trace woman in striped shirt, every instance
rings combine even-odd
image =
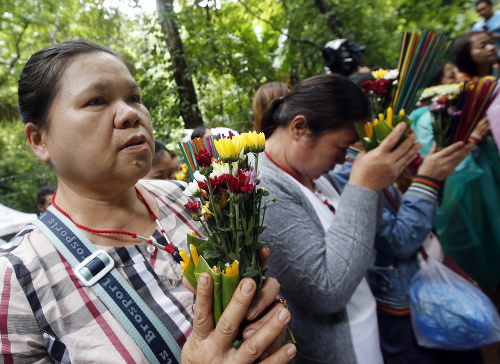
[[[57,175],[59,188],[54,195],[53,204],[33,225],[29,225],[0,251],[0,328],[3,362],[8,363],[35,362],[80,363],[175,363],[181,361],[190,363],[225,362],[252,363],[260,357],[265,362],[289,362],[295,354],[295,347],[290,344],[279,348],[290,314],[282,305],[272,304],[280,287],[276,281],[269,279],[255,298],[256,285],[252,280],[244,279],[218,325],[214,329],[211,317],[212,280],[207,274],[199,278],[196,304],[193,294],[182,285],[182,272],[177,263],[178,248],[186,248],[186,234],[193,230],[197,235],[200,226],[193,222],[183,205],[188,201],[182,194],[182,186],[173,182],[161,181],[139,181],[150,169],[154,143],[150,114],[142,103],[140,89],[122,60],[108,48],[85,41],[70,41],[51,46],[34,54],[27,63],[19,80],[19,107],[29,147],[39,159],[50,163]],[[261,318],[243,329],[245,341],[237,351],[232,345],[242,319]],[[97,249],[95,257],[77,265],[73,260],[87,257],[86,249],[90,252]]]

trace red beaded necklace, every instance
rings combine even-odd
[[[331,210],[334,215],[336,212],[334,206],[329,203],[327,199],[322,193],[316,186],[315,182],[311,179],[310,180],[310,181],[314,189],[313,193]],[[283,171],[288,174],[300,183],[306,187],[303,182],[299,180],[299,178],[289,171],[280,165],[271,157],[269,155],[265,150],[264,154],[268,157],[270,161]]]
[[[54,193],[52,199],[52,205],[61,213],[65,216],[71,221],[79,228],[87,231],[92,233],[101,234],[121,234],[130,236],[135,239],[138,239],[142,241],[155,246],[159,249],[167,252],[173,256],[178,254],[176,249],[170,241],[158,218],[154,213],[149,205],[143,196],[138,189],[134,186],[136,192],[140,199],[147,208],[149,213],[158,226],[162,234],[167,241],[168,245],[164,245],[160,244],[152,239],[146,238],[134,233],[125,231],[115,230],[101,230],[93,229],[83,225],[77,223],[72,219],[70,215],[63,210],[55,203],[55,199],[57,191],[57,189]]]

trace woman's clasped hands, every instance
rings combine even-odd
[[[399,141],[405,132],[407,125],[405,122],[400,122],[394,129],[382,142],[378,147],[368,152],[362,152],[358,154],[352,168],[350,176],[349,183],[367,188],[377,192],[381,191],[389,186],[415,157],[418,150],[422,146],[421,143],[415,143],[417,136],[415,133],[409,133],[403,141],[398,145]]]
[[[181,363],[252,363],[258,361],[268,364],[275,363],[289,363],[295,355],[296,349],[295,345],[289,344],[280,347],[284,340],[285,329],[291,317],[289,311],[281,304],[277,303],[273,304],[279,290],[279,283],[274,278],[267,278],[262,287],[256,295],[256,283],[251,279],[242,279],[230,303],[222,315],[216,327],[214,328],[212,312],[213,281],[209,274],[204,273],[199,277],[196,303],[194,309],[193,330],[182,351]],[[245,340],[238,349],[233,349],[233,343],[238,333],[240,323],[245,319],[252,320],[263,313],[262,317],[244,328],[243,333]]]

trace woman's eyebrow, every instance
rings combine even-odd
[[[96,83],[89,86],[80,92],[79,94],[85,94],[94,91],[101,91],[113,88],[115,87],[106,83]],[[127,85],[124,87],[131,90],[138,89],[140,88],[136,82],[132,82]]]

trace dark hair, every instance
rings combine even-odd
[[[19,110],[21,119],[23,123],[32,123],[38,126],[38,128],[43,128],[47,122],[48,113],[60,87],[60,80],[65,70],[75,58],[81,55],[86,54],[103,52],[113,55],[120,59],[117,53],[104,46],[84,40],[72,40],[47,47],[32,55],[24,67],[18,82]]]
[[[479,34],[483,32],[474,32],[476,31],[464,34],[455,40],[452,51],[453,55],[453,61],[457,67],[459,71],[465,73],[471,77],[478,75],[477,67],[471,55],[471,39],[475,34]]]
[[[154,166],[158,164],[162,155],[167,152],[170,156],[170,152],[163,143],[158,140],[155,140],[154,145],[155,143],[155,149],[153,158],[152,162],[152,166]]]
[[[477,0],[475,4],[475,6],[479,5],[479,4],[484,2],[485,3],[486,3],[491,6],[493,5],[492,1],[488,0]]]
[[[53,186],[43,186],[38,190],[37,197],[37,204],[43,205],[45,203],[45,199],[47,195],[53,195],[57,188]]]
[[[306,118],[308,127],[314,138],[321,136],[324,132],[337,130],[356,122],[368,121],[371,117],[371,109],[369,101],[360,88],[346,77],[332,74],[323,74],[306,79],[296,85],[288,95],[274,100],[269,104],[263,116],[261,130],[269,138],[278,127],[287,126],[297,115],[302,115]]]
[[[429,83],[429,87],[432,86],[437,86],[442,84],[442,80],[444,76],[444,72],[445,68],[448,63],[441,63],[439,67],[436,69],[431,78]]]
[[[196,138],[202,138],[204,135],[207,128],[206,126],[201,126],[196,128],[195,128],[192,133],[190,139],[191,137],[191,141],[192,140]]]
[[[281,82],[269,82],[260,86],[256,92],[253,99],[254,130],[259,134],[261,130],[261,122],[263,114],[269,102],[278,97],[284,96],[289,93],[291,88],[285,83]]]

